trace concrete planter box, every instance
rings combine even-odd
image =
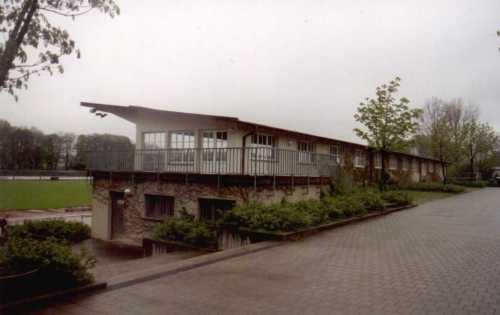
[[[29,271],[21,273],[10,275],[0,276],[0,303],[3,303],[9,300],[19,298],[26,294],[28,290],[25,288],[29,288],[31,283],[36,282],[38,269],[34,269]]]
[[[407,206],[389,207],[382,211],[369,213],[363,216],[347,218],[317,226],[289,232],[278,232],[253,230],[246,228],[240,228],[232,226],[228,226],[218,232],[219,236],[226,233],[234,236],[238,244],[234,247],[239,247],[254,243],[265,241],[289,241],[298,240],[308,236],[313,235],[322,231],[331,229],[353,223],[358,222],[388,214],[394,212],[415,207],[417,205],[405,205]],[[200,247],[185,243],[167,240],[160,240],[148,238],[143,238],[143,248],[146,256],[151,256],[181,250],[194,250],[208,252],[214,252],[219,250],[230,249],[222,247],[220,243],[206,247]]]
[[[214,244],[208,247],[201,247],[186,243],[168,240],[161,240],[149,238],[143,238],[142,243],[145,255],[146,256],[151,256],[171,252],[183,250],[192,250],[208,252],[213,252],[217,251],[216,244]]]
[[[80,294],[89,294],[92,292],[105,289],[107,287],[107,283],[103,282],[99,282],[81,286],[62,290],[54,291],[33,295],[12,301],[4,303],[0,303],[0,315],[7,311],[12,312],[16,311],[21,312],[27,309],[35,307],[41,304],[49,303],[55,301],[60,301],[60,299],[68,298],[73,297]]]
[[[3,314],[3,311],[35,306],[35,304],[46,302],[60,298],[73,296],[77,294],[106,288],[107,284],[103,282],[89,284],[77,287],[61,288],[46,286],[47,280],[46,276],[42,275],[37,268],[26,272],[12,275],[0,276],[0,314]]]

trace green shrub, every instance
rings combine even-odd
[[[250,204],[233,208],[231,211],[226,212],[220,221],[219,226],[239,228],[247,228],[252,230],[273,231],[280,231],[285,232],[294,231],[313,226],[317,226],[335,220],[347,217],[364,215],[369,211],[381,211],[385,206],[380,194],[373,191],[366,191],[353,194],[341,195],[335,197],[324,195],[320,201],[314,200],[302,201],[295,203],[282,202],[278,204],[267,205],[257,204]]]
[[[93,276],[87,271],[95,265],[95,258],[83,251],[78,254],[73,252],[69,246],[54,238],[49,238],[45,240],[38,240],[30,238],[25,238],[9,237],[7,243],[2,247],[0,257],[2,257],[3,271],[11,274],[20,273],[35,269],[38,269],[38,273],[47,287],[56,288],[70,287],[87,284],[93,281]]]
[[[287,203],[267,205],[257,204],[249,204],[235,208],[225,213],[220,223],[225,226],[244,227],[254,230],[277,231],[293,231],[315,225],[318,225],[328,221],[329,217],[328,209],[324,207],[324,203],[319,201],[302,201],[297,203]]]
[[[363,205],[364,208],[368,211],[382,211],[384,208],[384,202],[382,198],[380,193],[370,192],[372,191],[366,191],[368,192],[358,193],[353,196],[353,197],[360,201]]]
[[[329,197],[322,200],[322,207],[330,220],[335,220],[340,219],[345,217],[345,215],[342,209],[338,208],[335,202],[333,197]]]
[[[401,188],[409,190],[428,191],[440,192],[457,193],[461,193],[465,191],[465,188],[461,186],[451,184],[443,185],[442,183],[434,182],[421,182],[417,183],[414,183],[407,186]]]
[[[154,237],[158,239],[175,241],[188,243],[197,246],[207,246],[214,242],[215,242],[215,235],[204,222],[196,220],[192,217],[184,216],[180,218],[171,218],[156,226],[154,233]]]
[[[91,237],[91,232],[90,227],[80,222],[65,222],[64,220],[52,219],[51,220],[29,221],[21,225],[9,226],[7,231],[9,236],[13,238],[32,238],[41,240],[49,238],[54,238],[63,241],[74,243],[80,242]]]
[[[465,191],[465,188],[462,186],[451,184],[446,184],[448,185],[443,185],[441,192],[454,193],[461,193]]]
[[[450,180],[450,184],[458,185],[467,187],[476,188],[483,188],[488,186],[488,181],[480,181],[482,180],[477,181],[459,180],[454,179],[456,180]]]
[[[351,174],[342,170],[340,170],[338,175],[333,179],[332,184],[331,190],[334,195],[346,195],[350,194],[355,190],[355,186],[354,181]]]
[[[347,195],[343,196],[340,196],[332,200],[333,203],[336,208],[342,210],[343,214],[347,217],[363,215],[367,212],[362,201],[353,195]]]
[[[412,190],[427,191],[441,191],[443,186],[443,184],[442,183],[434,182],[419,182],[417,183],[410,183],[409,185],[405,186],[401,186],[402,189]]]
[[[392,205],[401,206],[412,204],[414,202],[413,197],[409,194],[405,192],[397,191],[389,191],[382,193],[382,199],[388,203]]]
[[[309,217],[312,225],[319,225],[328,221],[329,219],[329,214],[327,210],[324,206],[324,202],[313,200],[307,201],[302,201],[292,204],[291,207],[293,207],[293,211]]]

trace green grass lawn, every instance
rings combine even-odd
[[[411,190],[401,190],[411,195],[414,199],[417,204],[421,204],[427,202],[443,198],[454,196],[458,195],[457,194],[441,192],[418,191]],[[469,189],[466,190],[469,191]]]
[[[19,180],[13,181],[0,181],[0,211],[5,210],[40,209],[53,208],[59,208],[81,206],[87,206],[91,204],[91,186],[89,182],[84,180],[72,181],[41,181]]]

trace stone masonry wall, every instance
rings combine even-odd
[[[124,237],[139,243],[143,237],[150,235],[154,226],[159,221],[145,218],[145,194],[152,194],[164,195],[174,197],[174,211],[177,215],[182,209],[198,217],[199,208],[198,199],[203,198],[225,199],[235,201],[236,205],[240,205],[250,202],[258,202],[266,204],[280,202],[284,199],[291,202],[310,199],[319,199],[322,189],[328,189],[319,185],[299,186],[292,187],[288,186],[279,186],[274,189],[270,187],[257,187],[257,191],[252,187],[233,186],[217,187],[212,185],[193,183],[186,184],[167,182],[149,182],[134,183],[122,180],[115,180],[111,183],[107,180],[99,179],[94,182],[93,198],[101,204],[107,204],[110,209],[110,191],[121,191],[130,190],[130,194],[126,195],[124,214]]]

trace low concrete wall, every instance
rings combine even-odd
[[[111,236],[111,208],[110,204],[111,200],[109,190],[108,192],[100,191],[100,193],[95,193],[99,191],[94,190],[92,198],[92,237],[105,240],[110,240]]]

